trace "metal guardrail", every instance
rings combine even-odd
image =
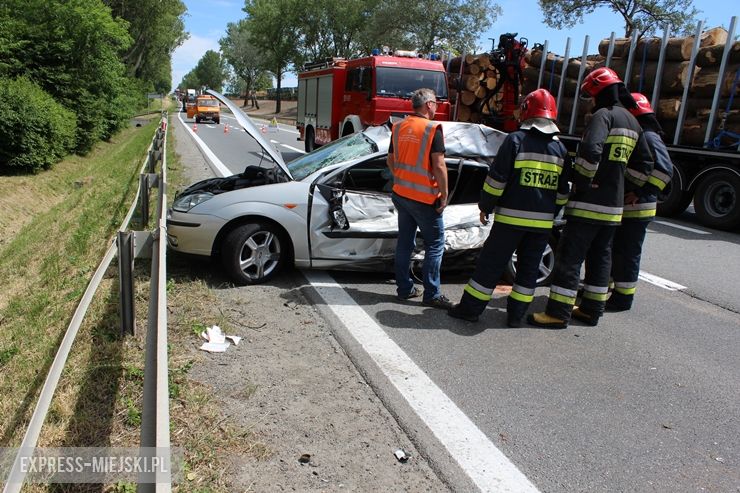
[[[55,356],[28,426],[3,489],[3,493],[18,493],[23,486],[26,474],[20,463],[37,445],[41,430],[72,346],[94,295],[114,257],[119,253],[119,281],[121,289],[121,332],[133,334],[134,321],[133,274],[134,258],[151,256],[151,286],[146,347],[141,437],[141,447],[170,447],[167,350],[166,283],[166,155],[164,151],[166,145],[167,113],[163,111],[160,123],[147,151],[147,157],[143,165],[139,188],[117,234],[116,241],[112,241],[91,279],[76,309]],[[126,231],[136,209],[137,203],[141,205],[142,227],[148,223],[150,188],[158,187],[157,220],[154,231]],[[156,482],[161,478],[150,475],[141,478],[145,483],[139,483],[138,492],[171,492],[171,481]],[[155,166],[161,160],[160,175],[154,174]]]

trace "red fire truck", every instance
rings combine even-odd
[[[413,53],[397,52],[393,55],[376,55],[355,59],[332,59],[324,62],[307,65],[304,72],[298,74],[298,101],[296,125],[300,133],[299,140],[305,140],[305,148],[308,153],[318,146],[373,125],[383,124],[392,115],[402,116],[413,113],[410,99],[414,90],[421,88],[429,88],[435,91],[439,102],[435,120],[449,120],[450,112],[445,68],[441,61],[419,58]]]

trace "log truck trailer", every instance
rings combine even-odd
[[[730,53],[737,50],[735,39],[736,15],[730,21],[727,38],[722,55],[703,146],[682,145],[682,136],[688,103],[691,99],[691,82],[699,49],[703,23],[698,22],[678,115],[674,131],[663,137],[674,165],[674,174],[671,182],[659,199],[658,214],[662,216],[675,216],[684,212],[693,200],[696,216],[700,223],[708,227],[724,230],[738,230],[740,226],[740,129],[729,124],[726,116],[740,109],[740,97],[736,97],[740,89],[740,66],[729,67]],[[561,95],[566,75],[570,40],[567,41],[557,100],[559,110],[564,110],[558,119],[562,122],[564,115],[570,123],[567,129],[561,123],[561,141],[574,153],[581,138],[574,133],[578,110],[578,97],[570,108],[561,108]],[[651,104],[657,110],[660,97],[660,89],[668,37],[667,28],[663,36]],[[632,39],[625,74],[619,73],[627,83],[635,61],[635,49],[638,37],[637,33]],[[576,87],[580,87],[587,63],[588,38],[586,38]],[[543,55],[536,88],[544,87],[543,80],[546,59]],[[614,34],[612,33],[605,65],[610,66],[614,43]],[[727,103],[720,106],[720,99],[727,90],[727,81],[731,81]],[[634,92],[639,90],[627,84],[629,90]],[[547,41],[543,48],[543,53],[547,54]]]

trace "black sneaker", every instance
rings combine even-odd
[[[466,313],[461,309],[459,304],[455,304],[453,307],[448,310],[447,314],[451,317],[463,320],[470,322],[478,322],[479,318],[477,315]]]
[[[409,294],[404,296],[400,295],[396,295],[399,300],[406,300],[414,298],[420,297],[422,294],[421,290],[414,286]]]
[[[440,296],[431,300],[426,301],[422,301],[422,304],[426,306],[447,310],[453,308],[453,303],[443,295]]]

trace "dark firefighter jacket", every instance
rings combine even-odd
[[[621,222],[624,198],[624,183],[625,179],[640,188],[646,183],[653,168],[653,159],[642,129],[636,119],[623,107],[615,105],[597,110],[588,125],[578,148],[577,156],[573,168],[572,179],[574,190],[566,206],[565,215],[568,220],[577,220],[606,225],[617,225]]]
[[[490,169],[482,190],[479,207],[482,212],[489,214],[495,210],[494,221],[530,231],[547,231],[552,227],[554,217],[560,208],[567,202],[569,187],[568,181],[572,163],[565,147],[555,136],[541,133],[535,129],[515,131],[507,136],[499,149],[493,165]]]
[[[639,198],[638,202],[634,205],[624,204],[623,220],[634,220],[649,221],[655,216],[657,207],[657,195],[662,192],[673,176],[673,165],[666,147],[661,137],[657,132],[650,130],[645,130],[644,135],[654,158],[654,167],[642,189],[637,191]],[[631,183],[627,183],[626,186],[629,191],[632,188]]]

